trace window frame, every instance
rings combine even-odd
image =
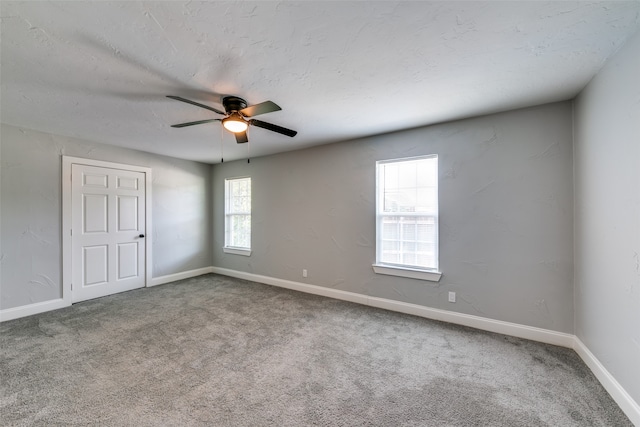
[[[438,171],[438,154],[430,154],[412,157],[382,160],[376,161],[376,182],[375,186],[376,196],[375,211],[376,233],[375,239],[376,249],[376,262],[372,266],[375,273],[430,281],[439,281],[442,274],[439,270],[439,217],[438,194],[439,190]],[[429,159],[435,159],[435,167],[436,181],[435,208],[434,212],[427,214],[416,212],[403,212],[398,215],[383,214],[381,204],[384,203],[384,192],[385,188],[381,170],[381,165],[413,161],[426,160]],[[383,218],[386,216],[396,216],[415,217],[420,216],[433,218],[435,227],[435,267],[431,268],[401,263],[396,263],[382,262],[382,230]]]
[[[241,177],[225,178],[224,201],[224,241],[223,252],[237,255],[250,256],[252,251],[251,246],[252,235],[251,234],[252,210],[252,181],[250,176],[239,176]],[[249,212],[230,212],[231,188],[232,182],[243,181],[249,181]],[[248,239],[249,243],[249,247],[230,245],[230,231],[231,223],[230,219],[234,216],[249,216],[249,234]]]

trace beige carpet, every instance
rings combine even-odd
[[[7,426],[38,425],[47,426],[101,425],[109,426],[632,426],[627,418],[572,350],[499,335],[216,275],[208,275],[154,288],[138,290],[77,304],[69,308],[0,324],[0,424]]]

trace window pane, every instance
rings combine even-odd
[[[428,242],[433,243],[435,234],[435,224],[430,224],[422,223],[418,225],[417,234],[416,240],[423,242]],[[433,219],[430,220],[433,222]]]
[[[395,253],[399,252],[399,242],[397,241],[393,241],[389,240],[387,241],[383,241],[382,243],[384,252],[387,253]]]
[[[416,162],[408,162],[405,164],[400,165],[399,172],[399,187],[406,189],[412,189],[416,187]]]
[[[384,177],[384,185],[385,189],[396,189],[398,186],[398,166],[394,164],[388,164],[386,165],[382,165]]]
[[[399,189],[392,191],[384,191],[384,208],[385,212],[415,212],[417,201],[417,193],[416,189],[413,188],[409,189]]]
[[[403,254],[414,254],[416,250],[416,246],[414,242],[408,242],[404,241],[402,245],[402,250]]]
[[[416,190],[416,205],[415,212],[426,212],[431,213],[436,211],[437,205],[437,195],[436,188],[432,187],[421,187]]]
[[[382,236],[381,236],[383,241],[391,240],[395,241],[400,238],[399,228],[399,224],[391,222],[386,221],[383,225]]]
[[[232,197],[231,201],[230,212],[233,213],[235,212],[240,213],[250,212],[251,208],[251,202],[250,197],[245,196],[243,197]]]
[[[409,239],[410,240],[415,240],[416,234],[416,223],[414,222],[409,222],[411,223],[407,223],[403,224],[402,230],[404,237],[405,235],[405,240]]]
[[[402,203],[402,196],[400,192],[396,191],[389,191],[384,193],[384,212],[400,212],[400,207]]]

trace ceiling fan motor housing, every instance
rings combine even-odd
[[[242,110],[247,107],[247,103],[244,99],[234,96],[228,96],[223,98],[222,103],[227,113],[229,114],[233,112]]]

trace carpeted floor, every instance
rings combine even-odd
[[[75,426],[79,425],[134,426],[616,426],[632,425],[577,355],[572,350],[239,280],[217,275],[208,275],[158,287],[138,290],[77,304],[65,309],[0,324],[0,425]]]

